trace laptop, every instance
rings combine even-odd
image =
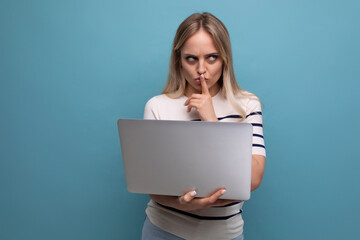
[[[117,121],[123,162],[128,192],[139,193],[180,196],[191,190],[196,190],[196,197],[205,197],[210,195],[220,188],[225,187],[227,192],[219,198],[223,199],[246,200],[250,199],[251,181],[252,136],[252,125],[248,123],[220,122],[188,121],[160,120],[121,119]]]

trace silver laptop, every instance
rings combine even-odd
[[[196,190],[198,198],[208,196],[218,189],[223,187],[227,190],[221,199],[246,200],[250,199],[251,179],[252,137],[252,125],[248,123],[190,121],[118,119],[118,126],[122,155],[128,191],[135,193],[141,193],[180,196],[191,190]]]

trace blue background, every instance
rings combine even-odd
[[[235,69],[240,86],[258,95],[264,103],[265,136],[267,149],[266,169],[262,185],[244,206],[245,229],[246,239],[356,239],[359,234],[360,167],[358,150],[359,124],[360,14],[360,2],[353,0],[289,0],[193,1],[133,1],[95,0],[33,1],[0,0],[0,127],[0,239],[139,239],[148,196],[127,193],[116,124],[118,118],[141,118],[145,102],[151,97],[160,93],[166,79],[172,41],[177,27],[190,13],[208,11],[222,20],[229,30],[232,42]]]

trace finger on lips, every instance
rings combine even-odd
[[[200,77],[200,81],[202,88],[202,92],[203,94],[207,94],[209,93],[207,84],[205,80],[204,74],[201,74]]]
[[[209,95],[209,90],[203,73],[202,75],[201,73],[200,77],[200,81],[202,89],[202,93],[200,94],[193,93],[185,102],[184,104],[185,106],[189,104],[191,99],[203,98],[203,94]]]

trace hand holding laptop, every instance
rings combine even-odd
[[[226,191],[223,187],[211,195],[207,197],[200,198],[196,198],[196,191],[192,190],[179,197],[174,196],[160,195],[154,195],[150,194],[151,198],[155,201],[163,205],[178,209],[184,211],[190,211],[207,208],[219,206],[223,206],[235,202],[240,202],[235,200],[231,200],[219,199]]]

